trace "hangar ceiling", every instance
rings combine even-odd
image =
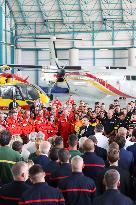
[[[57,34],[63,33],[63,34],[71,32],[80,33],[88,32],[88,33],[104,31],[119,30],[131,31],[136,28],[135,22],[136,18],[136,5],[135,0],[5,0],[8,6],[10,11],[12,12],[13,16],[16,26],[17,31],[17,35],[22,35],[28,33],[46,34],[50,34],[59,33]]]
[[[113,43],[119,32],[125,32],[125,35],[129,36],[130,44],[132,47],[135,43],[136,17],[136,5],[135,0],[3,0],[5,1],[0,0],[5,3],[8,7],[9,11],[6,15],[11,15],[14,20],[14,25],[12,29],[15,30],[15,35],[18,39],[23,36],[49,36],[53,35],[65,37],[69,35],[71,39],[79,38],[82,36],[84,39],[91,40],[93,45],[97,34],[105,33],[110,35],[103,37],[106,42],[107,37]]]

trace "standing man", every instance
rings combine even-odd
[[[44,205],[48,204],[53,205],[64,205],[64,199],[62,195],[58,190],[53,188],[49,186],[48,185],[45,181],[45,173],[41,166],[39,165],[35,165],[31,167],[29,171],[30,180],[31,180],[33,184],[32,188],[29,189],[23,194],[19,203],[20,205],[23,204],[31,205],[40,204]]]
[[[63,194],[64,197],[67,205],[91,205],[94,197],[95,196],[96,188],[95,184],[93,180],[83,175],[82,171],[83,165],[83,159],[79,156],[74,156],[71,161],[72,167],[72,176],[71,176],[68,178],[61,181],[60,180],[59,187],[59,188]]]
[[[16,102],[16,98],[14,96],[13,101],[14,102],[10,102],[9,106],[9,110],[13,110],[13,109],[18,107],[20,105]]]
[[[89,121],[89,117],[87,116],[86,115],[83,119],[83,126],[80,127],[79,136],[79,138],[84,137],[89,137],[89,136],[94,134],[94,127],[90,125]]]
[[[25,182],[28,178],[28,165],[24,162],[17,162],[12,168],[12,172],[14,181],[1,187],[0,192],[0,204],[7,205],[18,205],[18,203],[21,197],[22,193],[26,191],[29,187]]]
[[[21,155],[17,152],[11,149],[8,145],[11,139],[11,135],[9,131],[4,130],[0,132],[0,184],[5,184],[11,182],[13,179],[11,171],[12,166],[17,162],[20,161],[21,157]]]
[[[120,175],[118,171],[114,169],[111,169],[107,171],[104,176],[104,181],[106,186],[106,190],[104,194],[100,196],[95,198],[94,201],[94,205],[125,205],[133,205],[133,204],[132,200],[124,195],[118,191],[118,187],[120,183]]]

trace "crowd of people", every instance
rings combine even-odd
[[[131,205],[135,203],[136,199],[136,107],[136,102],[132,101],[122,108],[118,99],[116,100],[106,108],[105,104],[97,101],[93,107],[88,106],[90,105],[82,100],[77,104],[72,95],[64,104],[57,97],[47,106],[43,105],[38,98],[30,107],[30,110],[23,110],[18,104],[15,99],[9,107],[8,114],[0,113],[0,205],[34,204],[63,205],[63,204],[70,205],[113,205]]]

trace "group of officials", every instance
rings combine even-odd
[[[96,102],[93,108],[82,100],[77,104],[71,95],[64,105],[57,97],[47,107],[41,104],[39,100],[35,101],[28,111],[23,111],[17,103],[15,99],[9,108],[9,112],[6,117],[4,113],[0,113],[0,205],[15,205],[19,204],[38,205],[93,205],[132,205],[136,200],[135,192],[136,190],[136,115],[136,103],[132,101],[122,108],[118,100],[114,100],[113,104],[110,104],[107,110],[104,103]]]

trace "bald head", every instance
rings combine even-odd
[[[80,156],[76,156],[72,158],[71,163],[72,168],[72,172],[82,172],[83,164],[83,158],[80,157]]]
[[[104,180],[106,187],[106,189],[117,189],[118,186],[120,181],[120,175],[118,171],[114,169],[111,169],[107,171],[104,176]]]
[[[94,152],[95,148],[94,142],[90,139],[88,139],[84,142],[83,146],[83,150],[86,152]]]
[[[44,141],[42,142],[41,143],[39,147],[39,151],[40,149],[41,154],[46,154],[47,156],[51,147],[51,145],[48,141]]]
[[[12,171],[13,177],[15,181],[26,181],[28,178],[28,167],[27,163],[23,162],[17,162],[14,166],[13,164]]]

